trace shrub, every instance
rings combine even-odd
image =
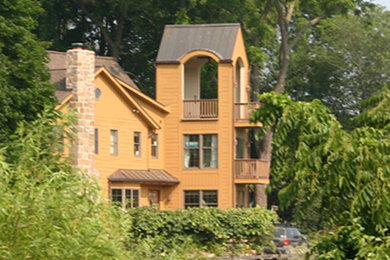
[[[108,204],[100,203],[98,185],[88,177],[74,169],[69,162],[56,152],[60,144],[60,136],[54,134],[57,127],[55,123],[59,114],[47,112],[32,123],[21,124],[11,142],[0,147],[0,259],[104,259],[117,259],[126,258],[127,253],[124,246],[125,236],[124,227],[128,225],[125,215],[118,209],[110,208]]]
[[[245,251],[254,250],[261,252],[264,245],[268,244],[272,235],[273,227],[272,223],[275,219],[275,213],[262,208],[240,209],[229,209],[225,211],[217,208],[205,207],[201,208],[191,208],[186,210],[166,211],[160,211],[153,208],[138,208],[127,210],[132,220],[132,224],[128,230],[129,236],[129,250],[138,257],[151,258],[165,258],[173,255],[178,258],[201,252],[213,253],[218,255],[225,254],[239,254]],[[146,250],[139,250],[141,245]],[[191,259],[195,256],[191,255]]]

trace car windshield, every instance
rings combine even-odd
[[[302,236],[300,232],[295,228],[288,228],[287,231],[287,237],[289,238],[300,237]]]
[[[274,236],[277,237],[281,237],[285,235],[285,229],[283,228],[278,228],[278,230],[274,232]]]

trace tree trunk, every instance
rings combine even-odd
[[[291,18],[295,5],[295,1],[290,2],[289,6],[285,12],[280,4],[279,0],[274,0],[273,2],[278,14],[278,22],[280,30],[281,36],[281,40],[279,62],[279,69],[278,80],[276,85],[274,91],[278,93],[283,93],[289,65],[289,61],[291,46],[289,46],[288,41],[289,32],[288,27],[288,23]],[[260,158],[267,161],[271,162],[272,152],[272,143],[273,133],[271,129],[264,136],[262,142],[260,154]],[[256,205],[261,206],[266,206],[267,197],[265,193],[266,184],[256,184],[256,190],[255,197]]]
[[[266,186],[268,185],[264,184],[256,184],[255,187],[255,198],[256,206],[265,207],[267,207],[267,196],[265,192]]]
[[[279,62],[280,66],[277,84],[276,85],[274,89],[275,92],[279,93],[283,93],[285,89],[285,83],[286,81],[289,64],[289,53],[285,50],[281,50],[282,54]]]

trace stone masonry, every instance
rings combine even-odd
[[[71,89],[74,96],[70,102],[70,109],[76,112],[77,118],[75,124],[76,139],[74,144],[70,149],[70,155],[74,161],[74,165],[83,170],[91,176],[99,178],[99,174],[94,165],[94,104],[95,100],[94,93],[94,80],[95,58],[95,54],[93,51],[85,50],[81,48],[75,48],[67,51],[66,60],[66,89]]]

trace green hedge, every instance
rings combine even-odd
[[[191,208],[186,210],[166,211],[162,211],[151,208],[139,208],[127,210],[132,222],[128,230],[129,236],[128,247],[135,257],[154,258],[166,258],[173,255],[174,259],[184,257],[190,253],[204,252],[213,253],[219,255],[249,253],[260,253],[265,245],[269,243],[274,227],[272,223],[276,218],[275,213],[259,207],[248,209],[235,209],[221,210],[217,208],[205,207],[201,208]],[[191,258],[197,258],[193,254]]]

